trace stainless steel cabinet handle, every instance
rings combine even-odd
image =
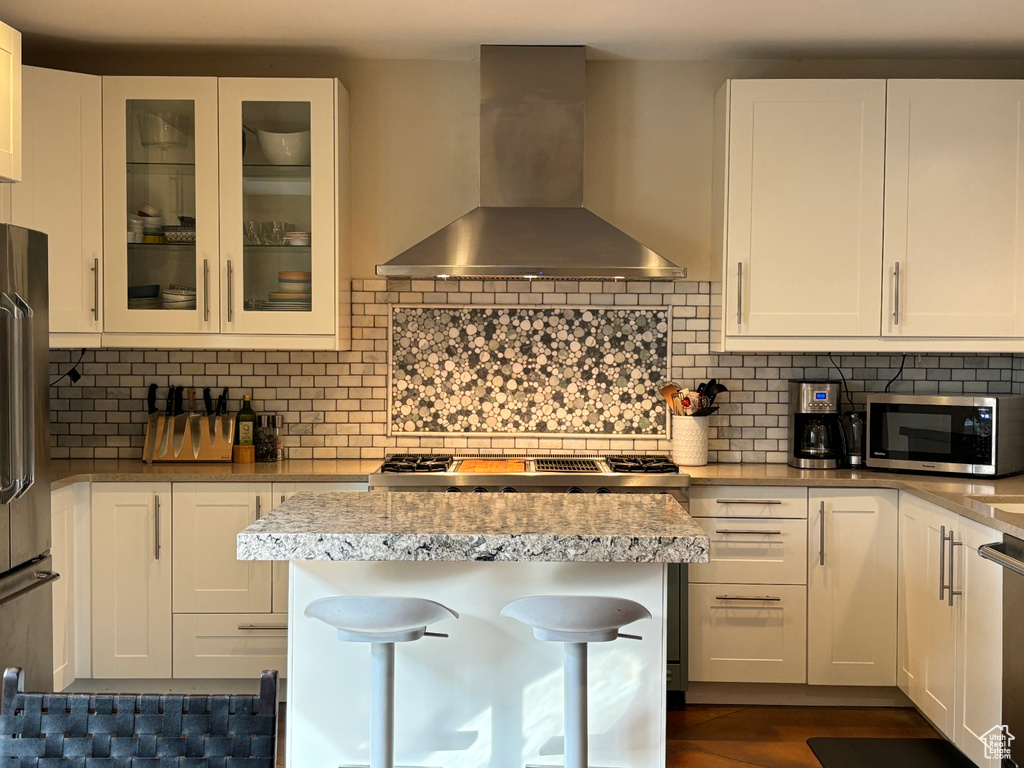
[[[229,258],[227,261],[227,315],[228,322],[232,322],[233,318],[233,267],[232,262]]]
[[[742,324],[742,311],[743,289],[743,266],[742,262],[738,262],[737,267],[737,324],[738,326]]]
[[[716,529],[717,534],[751,535],[782,535],[782,530],[767,530],[745,529]]]
[[[955,547],[962,546],[963,542],[954,540],[954,534],[951,529],[949,536],[950,548],[949,546],[948,559],[949,582],[948,589],[948,605],[953,607],[953,600],[954,596],[961,596],[963,591],[954,590],[955,552]]]
[[[764,595],[766,596],[743,596],[723,595],[719,595],[714,599],[718,600],[743,601],[764,601],[777,602],[782,600],[782,597]]]
[[[820,528],[819,535],[820,539],[819,544],[819,564],[824,567],[825,561],[825,501],[820,501],[819,518]]]
[[[209,316],[210,302],[209,299],[210,290],[209,283],[209,263],[208,259],[204,259],[203,263],[204,275],[204,322],[209,322]]]
[[[154,508],[155,512],[155,559],[160,560],[162,547],[161,542],[161,503],[159,494],[154,496],[155,502]]]
[[[99,258],[94,258],[94,262],[91,271],[93,272],[94,284],[94,305],[92,309],[94,320],[98,321],[99,297],[100,292],[99,279]]]
[[[7,462],[0,476],[0,504],[7,504],[19,494],[24,475],[22,463],[21,441],[23,434],[21,422],[24,412],[22,405],[22,394],[23,379],[21,367],[24,362],[21,349],[22,337],[18,328],[21,317],[21,310],[8,294],[0,292],[0,311],[8,318],[5,350],[6,356],[5,367],[7,375],[6,398],[0,418],[0,431],[5,432],[7,443],[6,457]]]
[[[721,504],[739,504],[762,505],[781,505],[783,500],[771,499],[761,500],[755,499],[716,499],[716,503]]]
[[[35,417],[35,367],[33,363],[34,329],[34,313],[32,307],[16,292],[12,298],[21,311],[21,359],[20,363],[22,392],[21,399],[21,433],[23,440],[21,447],[21,486],[14,498],[21,498],[33,486],[35,477],[35,430],[33,426]]]
[[[258,520],[262,517],[261,502],[261,497],[257,495],[256,500],[256,519]]]
[[[1024,563],[1008,555],[1003,551],[1005,544],[1001,542],[993,542],[993,543],[982,545],[977,549],[980,556],[1020,575],[1024,576]]]
[[[35,574],[37,581],[25,587],[7,595],[0,600],[0,607],[1,607],[36,589],[61,578],[60,574],[53,571],[40,571]]]
[[[283,504],[285,503],[286,498],[285,494],[282,494],[281,496],[280,503]]]
[[[939,598],[940,602],[944,599],[946,587],[945,582],[945,554],[946,532],[945,526],[940,526],[940,545],[939,562]]]
[[[893,321],[894,325],[899,325],[900,293],[900,263],[895,261],[894,272],[894,300]]]
[[[273,625],[251,624],[241,624],[237,627],[239,631],[287,631],[288,627],[285,625]]]

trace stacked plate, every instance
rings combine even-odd
[[[311,271],[282,271],[278,273],[280,291],[269,293],[268,302],[262,309],[273,311],[311,311]]]
[[[159,295],[154,297],[134,298],[129,298],[127,303],[128,309],[138,310],[141,309],[160,309],[164,306]]]
[[[195,289],[180,288],[170,288],[162,291],[161,296],[162,307],[165,309],[178,310],[196,309],[196,293]]]

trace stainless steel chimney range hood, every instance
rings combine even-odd
[[[680,280],[687,272],[583,207],[585,47],[481,46],[480,168],[481,205],[376,269],[378,275],[393,277],[628,279]]]

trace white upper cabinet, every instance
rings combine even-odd
[[[1024,126],[1019,116],[1024,105],[1024,84],[1018,81],[890,80],[888,86],[886,134],[886,185],[884,242],[886,289],[885,335],[908,337],[1008,337],[1024,335]]]
[[[23,179],[11,188],[12,223],[48,234],[49,284],[49,325],[51,346],[99,346],[102,327],[101,279],[103,262],[102,179],[102,79],[98,76],[30,67],[23,68]]]
[[[729,81],[716,98],[717,140],[714,175],[716,256],[713,276],[712,339],[716,351],[1011,351],[1024,349],[1024,127],[1019,118],[1024,101],[1023,81],[937,80],[845,80]]]
[[[22,72],[21,33],[0,21],[0,181],[20,181],[22,177]]]
[[[333,79],[252,79],[111,77],[103,79],[104,277],[104,345],[244,349],[344,349],[350,344],[348,181],[348,93]]]
[[[729,308],[723,320],[729,335],[774,336],[806,335],[811,328],[816,336],[876,336],[879,332],[880,283],[885,135],[885,82],[881,80],[756,80],[731,82],[719,96],[728,102],[728,154],[725,289]]]
[[[219,233],[217,80],[213,78],[170,78],[104,77],[104,154],[105,331],[116,333],[179,334],[214,333],[220,330],[216,301],[219,270]],[[162,227],[178,225],[182,215],[194,221],[194,238],[188,242],[166,242]],[[155,215],[139,220],[143,233],[129,232],[129,217],[145,211]]]

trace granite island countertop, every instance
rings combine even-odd
[[[552,562],[708,562],[709,541],[707,535],[674,498],[666,495],[620,494],[487,494],[393,493],[375,491],[367,493],[297,494],[237,535],[237,555],[239,560],[457,561]]]

